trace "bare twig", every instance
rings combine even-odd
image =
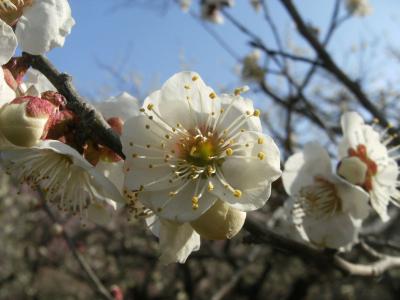
[[[380,111],[366,95],[363,91],[358,82],[351,80],[334,61],[323,45],[319,42],[317,37],[312,32],[306,24],[291,0],[280,0],[295,23],[299,32],[303,37],[311,46],[318,55],[320,60],[323,62],[323,67],[328,71],[352,93],[361,105],[371,113],[375,118],[379,119],[382,125],[388,127],[389,123],[386,119],[385,115]],[[390,129],[391,133],[396,133],[396,130]]]

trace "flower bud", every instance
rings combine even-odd
[[[337,171],[339,175],[351,183],[357,185],[361,185],[365,182],[366,178],[367,170],[368,168],[366,164],[357,157],[353,156],[354,157],[347,157],[343,159],[340,163],[338,167],[338,171]]]
[[[220,200],[218,200],[212,207],[197,219],[190,224],[193,228],[202,238],[212,240],[219,240],[230,239],[236,235],[240,231],[243,226],[246,217],[246,213],[238,210],[232,207],[228,204]]]
[[[14,99],[13,101],[3,106],[0,111],[0,131],[10,142],[18,146],[26,147],[30,147],[34,145],[43,137],[47,134],[49,122],[57,110],[57,107],[48,101],[36,97],[26,96]]]

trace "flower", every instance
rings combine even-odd
[[[262,82],[264,79],[265,74],[265,70],[259,65],[259,62],[261,55],[260,51],[257,49],[248,54],[243,60],[242,71],[242,78],[245,80],[251,81]]]
[[[357,239],[358,231],[362,220],[369,214],[368,194],[360,188],[342,180],[333,173],[329,155],[319,144],[311,143],[305,145],[304,150],[291,156],[286,162],[282,178],[286,192],[292,197],[292,220],[302,237],[316,246],[336,249],[351,246]]]
[[[235,95],[217,95],[211,88],[207,87],[198,74],[193,72],[183,72],[174,75],[165,83],[161,89],[153,93],[145,100],[141,115],[128,119],[125,123],[121,137],[125,156],[125,193],[132,193],[147,207],[164,219],[182,223],[194,221],[212,207],[218,199],[241,211],[245,212],[258,209],[264,205],[270,196],[272,182],[281,176],[279,150],[272,139],[261,132],[260,111],[254,109],[251,101],[243,98],[238,90]]]
[[[260,0],[250,0],[250,3],[255,11],[258,12],[261,8],[262,5]]]
[[[38,55],[47,52],[56,47],[62,47],[65,41],[66,36],[70,33],[75,22],[71,15],[71,10],[67,0],[0,0],[0,28],[7,31],[7,38],[14,34],[11,27],[15,25],[15,36],[18,41],[18,44],[24,51],[34,55]]]
[[[368,1],[369,0],[346,0],[346,8],[349,14],[354,14],[362,17],[371,14],[372,10],[372,8]]]
[[[223,7],[230,7],[234,5],[234,0],[202,0],[201,3],[201,14],[202,18],[211,22],[219,24],[223,23],[224,19],[220,11]]]
[[[375,130],[372,126],[365,124],[361,116],[355,112],[348,112],[343,114],[341,119],[341,123],[343,134],[343,138],[339,145],[339,153],[340,161],[338,165],[337,171],[340,176],[352,183],[360,186],[369,193],[372,207],[376,211],[383,221],[387,221],[389,217],[387,213],[387,206],[391,202],[399,206],[400,195],[397,189],[398,182],[397,180],[399,173],[396,161],[394,156],[398,148],[389,149],[387,145],[393,140],[393,136],[387,135],[387,131],[380,133]]]
[[[103,224],[110,220],[110,212],[116,208],[116,202],[124,203],[124,200],[115,186],[91,165],[74,149],[67,145],[55,140],[45,140],[30,148],[13,148],[2,150],[0,156],[0,161],[7,173],[14,176],[19,179],[21,183],[26,183],[32,188],[39,188],[43,191],[45,199],[51,203],[55,203],[60,210],[69,211],[75,214],[79,214],[99,223]]]
[[[180,7],[183,12],[188,12],[189,9],[191,5],[192,0],[180,0],[179,3]]]

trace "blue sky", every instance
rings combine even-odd
[[[234,74],[236,60],[227,54],[204,29],[200,23],[188,14],[182,13],[176,5],[171,4],[167,10],[158,11],[132,6],[115,9],[115,5],[120,0],[70,0],[71,5],[76,24],[64,47],[52,51],[49,56],[59,69],[72,75],[78,88],[83,94],[92,98],[99,98],[101,94],[117,94],[128,87],[121,84],[99,65],[114,66],[120,75],[139,74],[143,79],[143,91],[156,88],[170,76],[186,67],[199,72],[208,84],[216,89],[240,83]],[[337,32],[329,47],[338,62],[354,75],[362,71],[358,66],[360,61],[348,61],[348,51],[352,45],[365,41],[376,44],[383,38],[398,46],[400,0],[370,0],[375,12],[370,17],[364,18],[353,18]],[[261,14],[256,15],[246,0],[237,0],[236,6],[230,12],[262,37],[268,44],[272,43],[271,35]],[[295,0],[301,12],[313,24],[325,29],[333,6],[333,0]],[[251,49],[246,45],[247,39],[228,22],[221,26],[210,26],[226,40],[232,49],[242,57]],[[293,26],[277,0],[269,0],[271,11],[281,30],[301,48],[302,40],[296,36]],[[379,48],[378,54],[372,51],[367,52],[364,58],[366,67],[372,69],[387,63],[387,49]],[[385,76],[394,76],[398,71],[385,68]]]

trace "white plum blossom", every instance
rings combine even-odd
[[[371,14],[372,10],[372,8],[368,0],[346,0],[346,8],[349,14],[354,14],[362,17]]]
[[[125,201],[116,187],[81,156],[76,150],[65,144],[55,140],[46,140],[40,142],[34,146],[29,148],[14,147],[9,149],[2,149],[0,156],[0,160],[2,165],[8,174],[15,176],[21,183],[25,183],[35,189],[39,188],[44,194],[46,200],[57,205],[60,210],[68,211],[86,217],[95,222],[103,224],[110,220],[112,211],[116,209],[116,202],[122,203]]]
[[[183,12],[188,12],[190,7],[192,3],[192,0],[180,0],[179,3],[180,6]]]
[[[393,136],[387,134],[387,130],[380,133],[371,126],[364,123],[363,119],[357,112],[349,112],[342,114],[341,123],[343,134],[343,138],[339,146],[339,154],[340,160],[337,171],[340,176],[352,183],[360,186],[369,193],[371,205],[384,222],[389,219],[387,211],[388,204],[391,202],[398,206],[400,202],[400,194],[397,189],[399,172],[395,157],[398,147],[389,148],[387,145],[393,140]]]
[[[261,5],[261,0],[249,0],[250,2],[250,3],[256,12],[257,12],[261,9],[262,3]]]
[[[1,34],[3,34],[4,28],[7,28],[7,36],[13,34],[22,50],[31,54],[36,55],[43,54],[56,47],[63,47],[66,36],[70,34],[72,28],[75,22],[71,15],[71,10],[67,0],[0,0],[0,27],[2,30]],[[12,26],[15,26],[15,36],[13,32]]]
[[[218,198],[235,208],[242,211],[256,210],[264,205],[270,196],[272,182],[281,176],[279,150],[272,139],[261,132],[260,111],[254,109],[251,101],[243,98],[240,94],[219,96],[205,84],[198,74],[193,72],[183,72],[175,75],[166,82],[161,89],[153,93],[145,100],[141,115],[130,119],[125,123],[122,136],[123,150],[126,156],[125,165],[125,187],[127,191],[135,193],[143,204],[157,213],[160,217],[177,222],[190,222],[195,220],[210,208]]]
[[[282,178],[285,189],[292,199],[292,220],[302,237],[316,246],[336,249],[349,247],[357,241],[358,232],[362,221],[369,214],[368,194],[360,188],[341,179],[332,172],[331,160],[326,150],[316,143],[305,144],[304,150],[289,157],[286,163]]]
[[[184,262],[190,253],[198,249],[200,242],[199,236],[208,239],[225,239],[233,237],[241,229],[247,212],[262,207],[270,196],[272,182],[280,177],[280,153],[272,139],[261,132],[260,112],[254,109],[252,102],[243,98],[239,88],[234,95],[223,94],[219,96],[205,84],[198,74],[193,72],[183,72],[174,75],[165,83],[161,89],[151,94],[144,102],[141,114],[126,121],[122,133],[123,150],[126,157],[124,168],[125,176],[124,194],[132,204],[132,211],[142,213],[135,205],[140,201],[154,217],[153,223],[159,224],[161,257],[164,263],[176,262]]]
[[[224,19],[221,13],[221,9],[225,7],[231,7],[235,4],[234,0],[202,0],[201,3],[201,14],[202,18],[211,22],[218,24],[224,23]]]
[[[242,65],[241,75],[244,80],[260,82],[264,80],[265,72],[265,71],[260,65],[261,52],[257,49],[255,49],[255,50],[251,52],[251,53],[244,57]]]

